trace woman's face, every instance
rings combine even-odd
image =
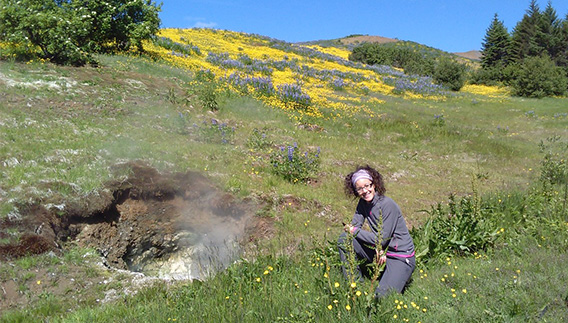
[[[368,202],[372,201],[375,195],[375,191],[373,183],[369,180],[364,178],[359,180],[355,183],[355,189],[360,198]]]

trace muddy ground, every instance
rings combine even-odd
[[[21,217],[3,219],[0,239],[11,241],[0,246],[0,258],[6,265],[23,256],[34,254],[47,254],[57,258],[68,246],[90,247],[98,253],[93,259],[101,259],[97,265],[111,270],[129,273],[130,281],[153,278],[178,278],[199,279],[205,274],[202,262],[199,266],[190,265],[186,259],[205,261],[216,270],[229,264],[240,251],[245,242],[268,236],[272,231],[270,223],[265,219],[254,215],[259,206],[251,201],[238,200],[214,187],[207,178],[197,173],[161,173],[150,167],[137,163],[131,163],[120,166],[131,168],[131,173],[125,181],[108,183],[105,189],[74,202],[45,203],[39,202],[24,206],[20,209]],[[89,270],[83,263],[74,268],[68,264],[63,275],[56,270],[39,269],[24,278],[4,272],[0,277],[0,310],[26,305],[41,293],[55,296],[68,294],[86,288],[109,283],[109,275],[88,274]],[[12,239],[14,232],[18,232],[18,239]]]

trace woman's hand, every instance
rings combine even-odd
[[[387,257],[386,259],[386,255],[383,250],[379,248],[375,249],[377,250],[377,261],[379,266],[380,266],[386,263]]]
[[[350,224],[347,224],[343,223],[344,227],[345,228],[343,228],[345,232],[349,233],[354,234],[357,229],[357,228]]]

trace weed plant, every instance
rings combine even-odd
[[[318,147],[316,151],[307,151],[301,152],[296,142],[293,145],[283,146],[271,153],[270,158],[270,163],[272,167],[272,171],[277,175],[281,177],[285,180],[292,183],[305,182],[311,179],[314,179],[319,169],[320,161],[320,148]]]
[[[268,138],[266,131],[262,131],[256,128],[254,128],[251,133],[247,140],[247,147],[255,151],[263,151],[268,149],[274,145],[273,141]]]
[[[213,143],[230,144],[234,138],[235,128],[229,126],[225,123],[221,123],[217,120],[213,118],[209,122],[205,120],[200,125],[194,124],[194,127],[197,128],[199,138],[205,142]]]

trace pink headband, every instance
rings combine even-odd
[[[363,169],[361,169],[352,174],[351,180],[354,187],[355,185],[355,184],[358,180],[363,179],[367,179],[371,181],[372,183],[372,178],[370,174],[365,170]]]

